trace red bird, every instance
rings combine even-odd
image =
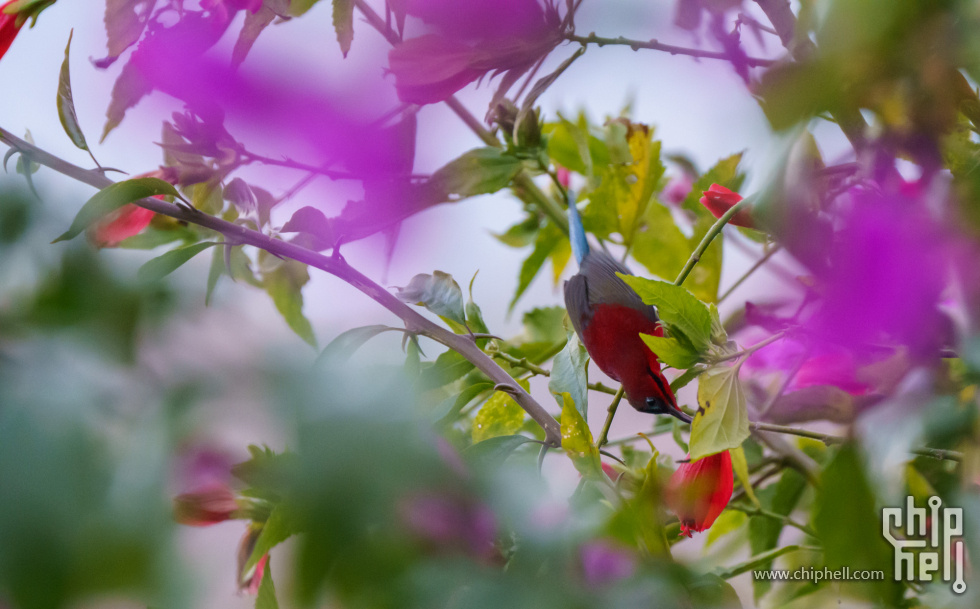
[[[663,332],[655,307],[643,303],[641,299],[616,273],[631,274],[627,268],[603,251],[590,251],[578,213],[573,202],[569,206],[569,222],[572,247],[580,266],[580,271],[565,283],[564,292],[566,308],[573,326],[592,359],[604,373],[623,384],[626,399],[638,411],[657,414],[669,414],[689,423],[692,419],[679,409],[668,382],[661,371],[659,360],[640,338],[641,333],[662,336]]]

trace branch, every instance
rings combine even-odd
[[[559,423],[508,374],[481,350],[473,338],[467,335],[457,335],[429,320],[381,286],[349,265],[339,256],[328,257],[308,249],[194,210],[189,211],[158,199],[148,198],[135,202],[138,206],[163,215],[210,229],[222,234],[232,243],[252,245],[277,256],[295,260],[336,276],[364,293],[403,320],[407,329],[441,343],[462,355],[496,384],[506,388],[518,403],[545,431],[547,444],[556,447],[562,444]],[[0,128],[0,139],[28,156],[31,160],[98,189],[102,189],[114,183],[99,172],[84,169],[52,155]]]
[[[600,448],[608,442],[607,438],[610,427],[619,405],[624,395],[624,388],[622,385],[615,395],[613,400],[609,406],[607,411],[608,413],[599,437],[596,443],[596,447]]]
[[[529,362],[526,357],[518,358],[504,352],[496,351],[490,354],[491,358],[502,359],[512,366],[523,368],[534,375],[550,377],[552,372],[546,369]],[[612,395],[617,394],[618,390],[604,385],[600,383],[590,383],[586,386],[591,390]]]
[[[512,180],[518,197],[528,203],[536,206],[544,213],[567,235],[568,231],[568,221],[562,208],[543,192],[533,181],[528,173],[523,170]],[[460,102],[453,95],[444,100],[449,107],[485,144],[495,147],[502,147],[501,142]],[[384,36],[389,43],[393,46],[400,44],[400,40],[387,26],[382,18],[363,0],[354,0],[355,5],[371,26]]]
[[[730,61],[730,56],[725,53],[683,47],[661,43],[654,39],[644,41],[628,39],[621,36],[614,38],[600,37],[591,32],[588,36],[566,35],[565,39],[573,42],[577,42],[584,46],[595,44],[600,47],[611,45],[628,46],[634,51],[641,49],[648,49],[666,52],[672,55],[684,55],[699,58],[716,59]],[[764,67],[773,65],[776,61],[767,59],[747,57],[745,62],[751,67]]]
[[[707,248],[716,236],[721,233],[722,229],[735,214],[749,206],[752,197],[743,199],[729,209],[713,224],[697,247],[691,255],[675,281],[674,284],[678,286],[682,285]]]
[[[782,522],[784,524],[795,528],[814,538],[818,537],[815,531],[808,526],[795,521],[788,516],[753,506],[730,503],[727,508],[742,512],[749,516],[761,516]]]

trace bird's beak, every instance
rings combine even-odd
[[[675,406],[671,405],[660,399],[652,397],[646,399],[647,407],[645,411],[654,414],[667,414],[673,416],[685,423],[689,424],[692,422],[692,418]]]

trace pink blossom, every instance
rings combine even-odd
[[[587,542],[580,548],[580,558],[583,572],[587,584],[592,587],[614,584],[635,574],[637,560],[633,552],[602,540]]]

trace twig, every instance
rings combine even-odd
[[[749,506],[730,502],[727,508],[742,512],[750,516],[761,516],[782,522],[785,525],[793,527],[812,537],[817,537],[816,532],[808,526],[795,521],[788,516],[753,506]]]
[[[781,250],[781,246],[777,245],[771,249],[754,263],[743,275],[718,298],[717,304],[720,304],[740,286],[757,270],[772,258],[775,254]]]
[[[600,47],[610,45],[628,46],[633,50],[648,49],[666,52],[672,55],[684,55],[699,58],[730,60],[729,56],[724,53],[683,47],[661,43],[654,39],[646,41],[628,39],[621,36],[614,38],[601,37],[591,32],[588,36],[580,36],[572,34],[566,35],[565,39],[573,42],[577,42],[585,46],[589,44],[595,44]],[[773,65],[776,60],[746,57],[745,61],[750,67],[763,67]]]
[[[713,240],[722,230],[729,220],[733,217],[740,211],[751,205],[752,197],[742,199],[742,200],[728,210],[712,225],[690,257],[674,282],[675,285],[681,285],[685,280]]]
[[[624,388],[622,385],[616,393],[607,411],[608,413],[603,427],[596,443],[596,447],[600,448],[607,443],[607,437],[610,427],[619,405],[624,395]]]
[[[134,203],[139,206],[154,212],[216,231],[235,243],[248,244],[269,252],[274,255],[295,260],[336,276],[359,290],[402,319],[408,330],[435,340],[459,353],[498,385],[508,387],[517,402],[545,431],[547,444],[556,447],[561,445],[560,426],[553,416],[521,387],[472,340],[466,335],[458,335],[432,322],[388,291],[352,267],[340,256],[328,257],[293,243],[282,241],[259,232],[197,211],[184,211],[175,205],[153,198],[146,198]],[[29,151],[32,160],[100,190],[114,183],[99,172],[84,169],[54,156],[22,140],[4,129],[0,128],[0,139],[15,147]]]
[[[523,368],[534,375],[549,377],[551,376],[551,371],[536,365],[528,361],[526,357],[518,358],[506,353],[499,351],[491,352],[490,356],[497,359],[502,359],[512,366]],[[612,395],[616,394],[617,390],[599,383],[590,383],[586,386],[591,390]]]

